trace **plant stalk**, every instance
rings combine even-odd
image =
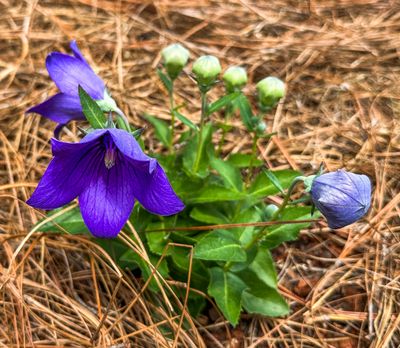
[[[172,155],[174,151],[173,145],[175,130],[175,116],[174,107],[175,109],[174,103],[174,99],[173,95],[174,91],[174,80],[171,80],[171,88],[168,93],[169,95],[170,110],[171,116],[171,126],[170,124],[171,130],[171,137],[169,146],[169,150]]]
[[[208,105],[207,100],[207,90],[201,90],[201,114],[200,127],[198,135],[198,145],[195,159],[193,167],[193,172],[196,173],[198,169],[200,163],[202,148],[202,141],[204,125],[205,119],[207,115],[207,109]]]

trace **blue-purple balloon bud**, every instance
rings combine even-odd
[[[370,207],[371,199],[371,184],[370,180],[367,176],[348,172],[344,170],[323,174],[318,176],[313,180],[311,188],[311,197],[314,204],[327,220],[329,227],[333,229],[341,228],[351,224],[365,215]]]

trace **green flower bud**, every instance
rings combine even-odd
[[[278,206],[277,206],[273,204],[269,204],[264,208],[263,212],[266,219],[270,219],[277,210],[279,209]]]
[[[228,68],[225,72],[223,76],[223,81],[224,79],[225,86],[228,92],[233,92],[236,90],[241,90],[247,82],[247,74],[245,69],[241,67],[235,66],[233,66]]]
[[[197,59],[193,65],[192,70],[196,77],[197,81],[200,86],[209,86],[214,83],[216,79],[221,71],[221,66],[219,61],[217,57],[207,55],[209,56],[203,56]]]
[[[255,131],[256,131],[258,135],[260,135],[264,134],[265,131],[267,127],[266,123],[262,120],[259,120],[257,126],[256,124]]]
[[[279,101],[285,94],[285,86],[284,82],[279,79],[275,77],[268,77],[258,82],[256,86],[258,91],[259,104],[263,109],[268,110],[276,106]]]
[[[177,77],[187,63],[190,55],[189,51],[180,44],[172,44],[167,47],[163,49],[161,53],[164,61],[164,66],[170,78],[173,80]]]

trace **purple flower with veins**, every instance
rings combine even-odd
[[[30,108],[27,113],[35,112],[60,124],[55,131],[56,135],[66,123],[72,120],[85,119],[82,109],[78,93],[78,87],[79,85],[95,100],[107,105],[109,110],[116,108],[115,102],[108,94],[104,83],[94,72],[81,53],[77,45],[75,40],[70,42],[70,47],[74,55],[72,56],[58,52],[50,53],[46,59],[46,67],[51,78],[59,88],[60,92],[42,103]],[[103,107],[104,111],[108,111],[107,107]]]
[[[163,169],[156,160],[145,155],[132,135],[122,129],[98,129],[85,136],[79,143],[62,142],[52,138],[53,158],[33,194],[27,202],[31,206],[47,210],[53,209],[63,206],[78,197],[81,212],[84,221],[90,231],[95,237],[106,238],[116,237],[130,216],[136,198],[146,210],[152,213],[165,216],[175,214],[184,209],[184,205],[174,192]]]
[[[323,174],[318,176],[313,180],[311,188],[311,197],[314,204],[325,217],[330,228],[335,229],[344,227],[356,221],[365,215],[370,207],[371,199],[371,183],[368,176],[351,173],[344,170]]]

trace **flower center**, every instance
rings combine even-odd
[[[112,168],[115,164],[116,159],[117,155],[117,151],[115,145],[111,139],[110,137],[106,137],[105,142],[105,147],[106,149],[104,158],[104,162],[107,169],[108,169]]]

